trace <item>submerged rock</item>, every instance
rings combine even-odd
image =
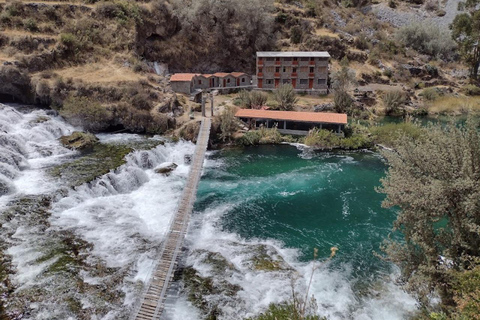
[[[172,162],[167,162],[169,163],[164,163],[162,164],[154,170],[156,173],[166,175],[164,176],[169,176],[171,172],[175,170],[178,166],[178,165]]]
[[[124,145],[104,144],[97,143],[93,147],[91,151],[79,158],[67,163],[55,167],[50,170],[50,174],[55,177],[60,177],[69,182],[70,186],[77,186],[92,181],[96,178],[108,173],[110,170],[115,169],[126,163],[125,156],[134,150],[133,149]]]
[[[259,244],[250,249],[252,252],[251,258],[248,262],[254,270],[263,271],[283,271],[294,270],[283,258],[274,247],[267,245],[263,244]]]
[[[94,135],[90,133],[86,133],[78,131],[74,131],[71,135],[63,136],[59,139],[62,144],[67,148],[75,150],[80,150],[90,148],[94,146],[98,142],[98,138]]]

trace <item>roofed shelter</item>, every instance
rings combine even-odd
[[[344,126],[347,124],[347,115],[338,113],[303,112],[289,111],[276,111],[266,110],[244,109],[239,109],[234,116],[249,124],[250,128],[257,128],[262,127],[270,128],[277,127],[278,131],[283,134],[300,135],[307,135],[309,130],[316,128],[324,129],[333,131],[340,135],[343,133]]]

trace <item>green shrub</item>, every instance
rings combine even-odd
[[[305,138],[304,143],[309,146],[319,147],[324,148],[331,148],[340,146],[340,138],[332,132],[328,130],[315,128],[310,130]]]
[[[301,42],[303,34],[302,28],[300,26],[296,25],[290,29],[290,38],[292,43],[294,44],[298,44]]]
[[[383,75],[389,78],[391,78],[393,76],[393,72],[392,69],[388,68],[385,68],[384,72],[383,70]]]
[[[6,13],[11,16],[20,16],[23,12],[24,7],[22,3],[19,1],[12,1],[5,9]]]
[[[245,108],[250,108],[257,109],[265,105],[268,99],[268,95],[264,92],[256,90],[249,91],[243,90],[241,91],[240,91],[238,95],[239,105],[240,105]]]
[[[384,93],[382,99],[386,112],[387,115],[397,115],[404,114],[405,110],[405,106],[404,105],[406,101],[406,97],[403,91],[398,90],[396,91],[391,91]]]
[[[224,141],[229,140],[235,132],[238,127],[236,122],[235,121],[235,108],[228,106],[223,110],[223,111],[220,116],[220,138]]]
[[[298,99],[294,90],[293,86],[290,84],[283,84],[273,91],[274,100],[278,102],[280,111],[281,110],[292,110],[294,107],[298,100]]]
[[[77,54],[80,48],[80,44],[77,38],[74,34],[70,33],[64,33],[60,34],[60,44],[63,45],[64,49],[67,54]]]
[[[24,26],[26,30],[33,32],[38,31],[38,27],[36,21],[31,18],[29,18],[24,22]]]
[[[86,97],[69,97],[64,102],[64,104],[60,111],[61,115],[74,125],[83,126],[85,130],[96,132],[106,129],[109,125],[109,123],[112,119],[112,115],[105,107],[94,101]]]
[[[349,94],[345,91],[341,90],[336,90],[334,93],[334,108],[336,112],[341,113],[345,113],[351,108],[353,104],[353,100]]]
[[[370,139],[367,135],[359,134],[355,134],[347,138],[341,138],[340,141],[340,145],[342,148],[349,149],[358,149],[369,148],[373,146],[373,142],[371,138]]]
[[[372,134],[373,141],[378,144],[381,144],[390,147],[394,147],[396,142],[402,135],[406,135],[418,139],[422,136],[423,128],[417,124],[406,122],[400,123],[391,123],[379,126],[370,127],[370,131]]]
[[[326,318],[322,318],[317,315],[302,315],[298,307],[291,303],[286,302],[281,304],[270,304],[268,310],[253,318],[249,318],[245,320],[281,320],[285,319],[320,320],[326,320]]]
[[[257,130],[251,130],[247,132],[243,135],[239,141],[240,144],[247,146],[251,145],[268,144],[278,144],[284,140],[277,128],[261,128]]]
[[[257,130],[250,130],[243,135],[240,140],[240,144],[247,146],[252,145],[258,145],[260,141],[261,137],[261,133]]]
[[[418,52],[445,59],[452,59],[456,54],[456,43],[452,40],[449,29],[441,28],[434,24],[430,23],[413,23],[399,29],[396,34],[397,40],[405,46],[409,46],[418,51]]]
[[[423,90],[421,94],[424,99],[429,101],[433,101],[437,99],[439,96],[439,94],[436,88],[432,87],[431,87]]]
[[[472,96],[476,96],[480,95],[480,87],[472,84],[468,84],[470,85],[464,85],[466,86],[462,87],[462,91],[467,95]]]

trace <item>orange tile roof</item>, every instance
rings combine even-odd
[[[171,76],[170,81],[189,82],[196,76],[199,74],[191,73],[176,73]]]
[[[227,73],[218,72],[212,75],[215,75],[213,76],[222,77],[222,78],[229,75],[231,74]]]
[[[260,110],[252,109],[239,109],[235,115],[236,117],[247,118],[267,119],[280,120],[295,121],[304,122],[327,123],[343,124],[347,124],[347,114],[331,113],[309,112],[283,111]]]
[[[215,76],[212,74],[203,74],[199,75],[202,76],[206,78],[209,78]]]
[[[234,75],[232,76],[237,77],[245,75],[245,73],[241,72],[233,72],[229,74]]]

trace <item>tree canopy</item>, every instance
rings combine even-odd
[[[393,228],[404,235],[404,240],[391,239],[386,242],[384,248],[390,259],[401,267],[403,276],[409,288],[415,290],[424,304],[428,305],[429,297],[432,292],[439,294],[445,306],[455,306],[454,272],[461,272],[473,269],[480,254],[480,134],[474,121],[470,119],[465,126],[447,125],[432,125],[424,130],[421,138],[415,138],[404,135],[395,143],[395,150],[382,152],[388,161],[389,167],[386,177],[382,181],[380,191],[387,194],[383,204],[386,207],[397,207],[399,211]]]
[[[460,53],[464,61],[469,65],[471,78],[477,79],[480,62],[480,11],[477,6],[480,2],[480,0],[468,0],[464,5],[468,12],[457,15],[451,25],[452,32],[452,36],[459,46]]]

